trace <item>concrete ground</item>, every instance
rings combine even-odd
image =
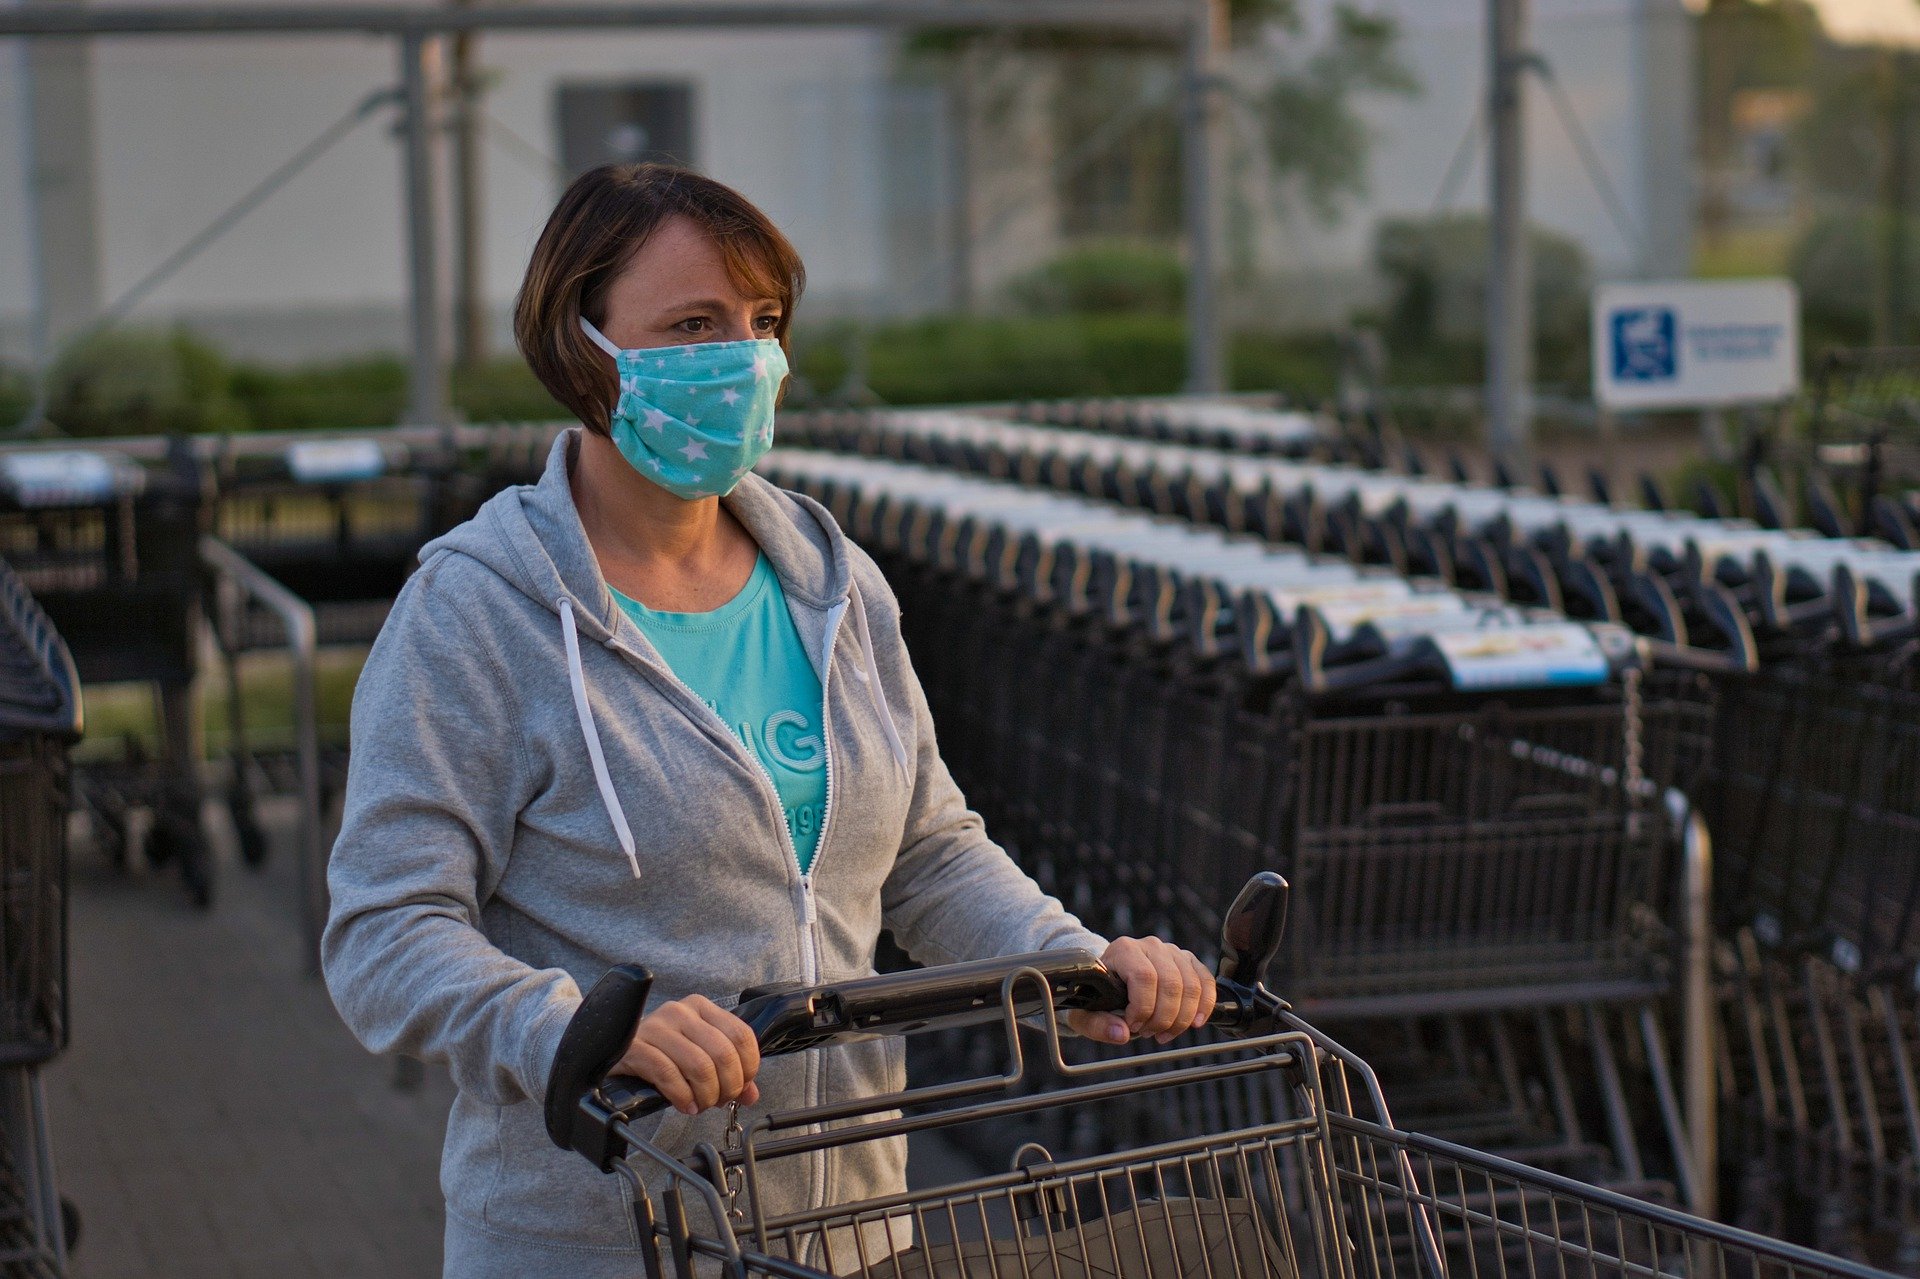
[[[319,979],[310,976],[299,944],[289,802],[269,799],[261,806],[275,844],[264,871],[240,867],[224,809],[210,804],[205,814],[221,860],[217,901],[209,912],[193,910],[172,871],[121,872],[79,841],[72,856],[71,985],[72,1043],[46,1075],[51,1127],[60,1188],[82,1214],[82,1234],[69,1270],[74,1279],[414,1279],[440,1273],[442,1214],[437,1162],[453,1088],[438,1068],[411,1089],[396,1088],[394,1064],[365,1052],[341,1023]],[[979,1170],[935,1135],[913,1141],[910,1177],[917,1186],[976,1176]]]
[[[70,1269],[75,1279],[428,1276],[439,1273],[442,1217],[436,1165],[452,1088],[439,1070],[410,1092],[395,1088],[393,1065],[364,1051],[341,1023],[318,979],[309,976],[299,943],[291,856],[284,840],[259,874],[236,865],[223,816],[209,807],[210,827],[225,846],[218,901],[208,913],[190,908],[172,873],[124,874],[82,845],[74,849],[71,936],[72,1045],[46,1078],[60,1187],[80,1210],[83,1232]]]

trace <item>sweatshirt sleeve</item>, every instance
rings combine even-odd
[[[1062,948],[1080,948],[1099,955],[1108,944],[1038,886],[986,832],[981,816],[969,807],[941,757],[927,700],[913,668],[900,632],[897,602],[876,565],[857,548],[853,553],[880,673],[890,698],[903,695],[914,725],[911,741],[913,786],[902,845],[883,888],[884,920],[902,946],[918,961],[937,964]]]
[[[529,779],[511,682],[459,609],[459,593],[444,579],[445,560],[423,567],[403,591],[370,654],[354,693],[344,821],[329,860],[330,915],[321,942],[324,977],[338,1011],[361,1043],[376,1053],[399,1052],[447,1064],[460,1091],[496,1104],[542,1098],[553,1053],[581,992],[565,970],[534,968],[500,951],[480,929],[481,902],[504,870]]]

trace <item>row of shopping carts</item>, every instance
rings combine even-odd
[[[1218,924],[1211,907],[1254,868],[1279,868],[1295,883],[1296,923],[1279,967],[1289,997],[1319,1020],[1360,1024],[1410,1087],[1422,1123],[1652,1194],[1709,1195],[1683,1099],[1706,1096],[1704,975],[1697,979],[1679,1076],[1670,1064],[1668,1013],[1704,953],[1704,915],[1688,916],[1688,874],[1705,875],[1700,834],[1652,779],[1671,766],[1647,755],[1636,653],[1619,632],[1457,596],[1460,613],[1434,613],[1427,657],[1331,695],[1298,677],[1292,660],[1297,600],[1399,582],[1349,564],[1070,496],[884,460],[780,449],[769,462],[772,479],[817,495],[881,561],[901,595],[907,633],[943,735],[943,753],[994,832],[1041,881],[1102,929],[1207,936]],[[1184,614],[1198,600],[1233,601],[1202,627]],[[1256,594],[1271,604],[1264,617],[1241,602]],[[1112,1133],[1096,1128],[1078,1137],[1097,1146]]]
[[[817,424],[821,437],[836,444],[1097,493],[1176,516],[1266,533],[1273,512],[1291,507],[1279,535],[1391,566],[1394,532],[1483,536],[1502,551],[1468,550],[1467,563],[1509,560],[1516,542],[1534,552],[1532,573],[1510,574],[1504,594],[1540,602],[1552,582],[1569,612],[1615,617],[1650,635],[1658,659],[1712,672],[1713,769],[1681,769],[1712,817],[1720,848],[1715,885],[1722,926],[1722,1084],[1733,1126],[1729,1149],[1753,1154],[1727,1170],[1739,1211],[1833,1247],[1868,1249],[1881,1258],[1911,1250],[1912,1180],[1917,1121],[1913,1060],[1912,827],[1920,786],[1910,759],[1912,584],[1914,557],[1885,544],[1767,531],[1746,522],[1618,511],[1543,495],[1244,459],[979,421],[900,415]],[[1203,441],[1211,406],[1184,406],[1157,432],[1138,413],[1129,432]],[[1768,1155],[1792,1145],[1818,1177],[1794,1176]],[[1663,607],[1605,610],[1606,590]],[[1698,744],[1699,715],[1681,714],[1668,721]],[[1501,585],[1491,572],[1465,575],[1480,589]],[[1711,645],[1697,645],[1701,615],[1713,624]],[[1704,763],[1706,752],[1677,751],[1675,757]]]
[[[548,425],[106,441],[87,444],[19,444],[0,451],[0,554],[55,622],[86,684],[136,683],[153,690],[155,734],[90,744],[74,774],[74,791],[97,844],[122,860],[178,865],[194,901],[212,900],[216,876],[200,810],[210,781],[201,759],[203,732],[195,690],[216,651],[227,695],[223,790],[244,859],[258,865],[269,844],[256,800],[269,791],[296,795],[309,941],[322,914],[323,851],[344,779],[344,741],[323,739],[316,703],[316,662],[322,648],[370,644],[425,540],[461,521],[499,487],[535,476],[557,427]],[[293,691],[291,723],[263,731],[249,722],[242,675],[257,658],[276,664]]]
[[[73,662],[62,640],[18,578],[0,562],[0,1274],[32,1276],[60,1276],[78,1219],[58,1196],[40,1069],[66,1047],[69,1032],[66,827],[72,797],[68,752],[82,728],[80,689]]]

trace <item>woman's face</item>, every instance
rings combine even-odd
[[[690,219],[677,216],[660,223],[607,288],[603,332],[618,348],[637,349],[683,344],[776,338],[782,306],[777,298],[748,296],[730,276],[724,258],[710,236]]]

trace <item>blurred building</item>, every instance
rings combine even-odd
[[[481,182],[483,281],[498,338],[534,238],[567,176],[602,160],[673,156],[737,185],[764,207],[801,247],[820,303],[844,307],[886,293],[903,272],[926,269],[922,221],[937,208],[939,100],[928,90],[892,83],[893,38],[855,30],[490,34],[477,43],[487,78]],[[141,278],[369,92],[397,79],[395,43],[367,38],[221,36],[37,43],[0,40],[0,358],[24,355],[36,286],[36,246],[56,330],[68,331]],[[197,257],[141,306],[134,319],[183,319],[244,355],[301,358],[403,347],[405,270],[400,148],[386,107]]]
[[[994,303],[1008,280],[1088,238],[1175,239],[1180,207],[1174,65],[1163,55],[1076,57],[986,39],[964,50],[924,49],[883,32],[790,30],[485,35],[476,45],[487,76],[480,191],[482,282],[496,343],[531,243],[565,176],[602,160],[671,155],[739,186],[789,232],[809,263],[810,313],[888,315]],[[27,351],[33,298],[43,289],[55,330],[68,331],[137,281],[368,92],[394,82],[395,49],[389,40],[307,37],[118,38],[92,44],[0,42],[0,359]],[[1372,138],[1363,195],[1329,223],[1298,207],[1263,176],[1255,121],[1232,111],[1223,146],[1233,190],[1224,201],[1238,318],[1270,326],[1335,324],[1378,291],[1372,244],[1382,219],[1484,207],[1484,149],[1471,140],[1484,91],[1484,0],[1375,0],[1400,26],[1399,54],[1419,84],[1413,94],[1359,99]],[[1536,0],[1535,36],[1626,215],[1620,226],[1539,84],[1528,90],[1533,216],[1582,244],[1601,276],[1684,274],[1693,230],[1691,19],[1678,0]],[[295,359],[402,347],[405,274],[399,149],[385,108],[158,289],[134,318],[183,320],[246,356]],[[1234,77],[1254,87],[1304,42],[1286,40],[1235,55]],[[1311,41],[1333,0],[1303,0]],[[1757,131],[1786,110],[1754,106]]]

